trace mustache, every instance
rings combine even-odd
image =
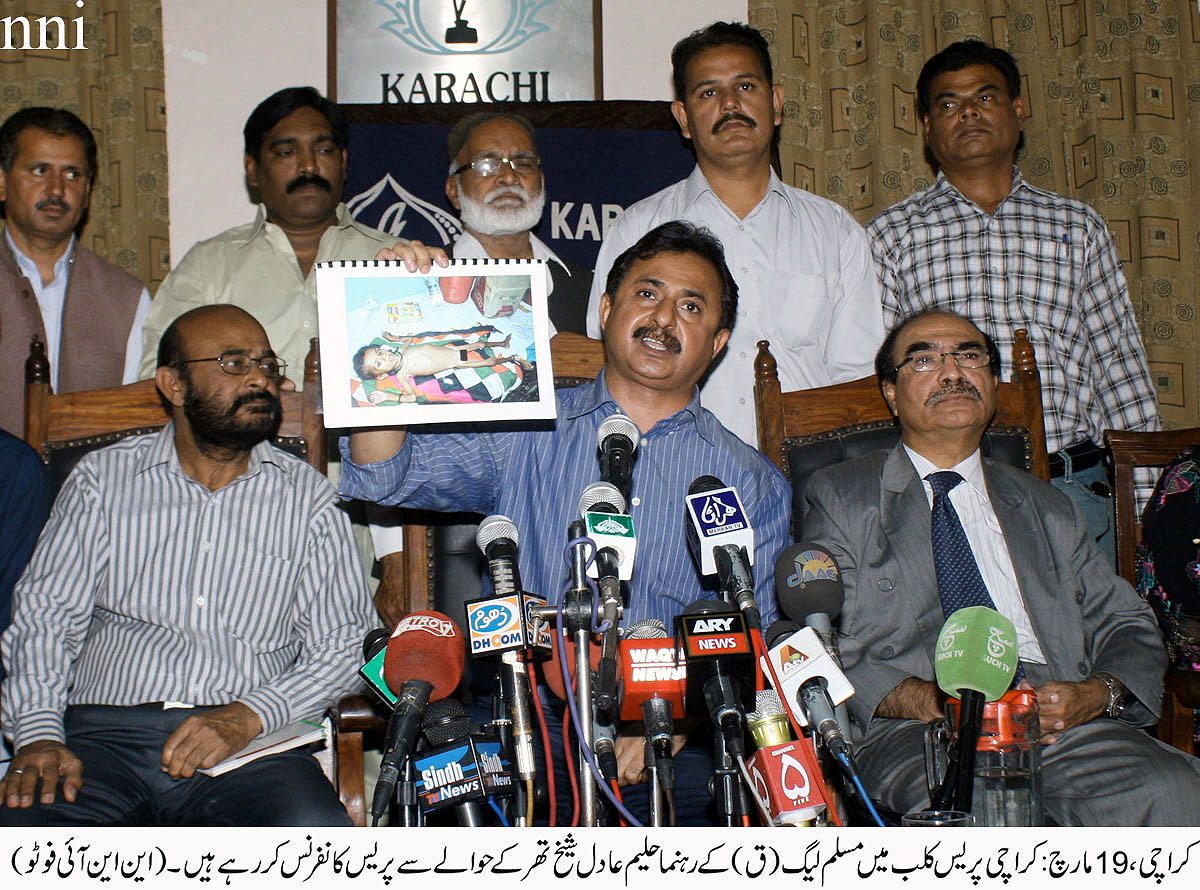
[[[42,210],[52,207],[60,209],[66,212],[70,211],[70,205],[62,199],[58,197],[50,197],[35,204],[35,209]]]
[[[327,180],[319,175],[314,173],[300,175],[287,184],[286,192],[290,194],[300,189],[311,185],[316,186],[327,192],[332,193],[332,188],[331,183]]]
[[[753,129],[757,128],[756,122],[746,114],[732,111],[719,118],[712,127],[712,132],[714,135],[724,126],[732,121],[739,121],[744,123]]]
[[[518,185],[500,186],[490,191],[484,199],[484,204],[491,204],[498,200],[507,197],[516,197],[527,203],[533,199],[533,197],[530,192]]]
[[[274,409],[280,405],[279,399],[271,393],[266,391],[256,391],[241,394],[234,399],[230,409],[230,413],[234,413],[244,405],[262,402],[267,408]]]
[[[645,325],[636,329],[633,334],[633,339],[640,340],[651,335],[656,335],[653,339],[659,340],[670,352],[679,353],[681,350],[681,345],[679,341],[670,331],[657,327]]]
[[[929,396],[925,403],[926,407],[931,407],[952,396],[964,395],[977,401],[982,401],[982,397],[978,389],[966,379],[960,379],[949,383]]]

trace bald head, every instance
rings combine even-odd
[[[190,358],[199,357],[190,355],[188,347],[194,342],[199,333],[213,328],[231,325],[238,327],[244,326],[266,339],[265,331],[254,317],[239,307],[228,304],[200,306],[179,316],[170,324],[162,336],[158,348],[157,365],[172,367]]]

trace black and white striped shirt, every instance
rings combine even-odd
[[[307,464],[264,442],[253,448],[246,473],[214,492],[181,471],[170,423],[162,432],[131,438],[85,456],[64,484],[29,566],[15,589],[13,621],[0,643],[8,674],[0,700],[4,733],[19,746],[41,739],[63,740],[62,712],[67,704],[127,705],[161,700],[208,704],[245,703],[259,715],[265,732],[320,712],[339,694],[354,688],[360,641],[375,619],[348,523],[328,482]]]

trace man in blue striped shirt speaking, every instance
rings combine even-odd
[[[501,513],[513,519],[520,532],[519,568],[526,587],[556,603],[569,577],[563,554],[569,522],[578,518],[577,501],[584,488],[598,479],[597,430],[606,418],[621,411],[640,429],[629,507],[639,533],[637,557],[622,625],[657,617],[669,626],[688,604],[706,595],[700,574],[687,548],[684,527],[684,499],[692,480],[707,473],[738,489],[755,531],[755,593],[764,626],[777,616],[770,566],[786,543],[790,517],[788,484],[769,460],[728,431],[700,403],[697,384],[726,344],[737,312],[737,288],[726,266],[720,243],[707,231],[676,220],[654,228],[614,261],[600,306],[607,365],[595,382],[558,392],[557,420],[551,429],[463,433],[410,433],[398,428],[357,432],[341,442],[344,470],[340,490],[345,496],[421,509]],[[617,740],[625,780],[635,780],[641,771],[641,735]]]
[[[30,564],[15,589],[13,623],[0,642],[8,675],[0,699],[4,735],[14,738],[15,757],[0,787],[0,825],[168,824],[207,825],[349,825],[349,818],[315,760],[303,748],[268,756],[218,776],[197,774],[243,748],[253,737],[320,714],[337,695],[353,687],[359,643],[374,617],[347,521],[327,480],[309,465],[269,444],[280,419],[279,387],[285,371],[260,325],[240,307],[218,305],[197,308],[173,322],[162,337],[156,381],[173,420],[160,432],[129,438],[86,455],[64,484]]]

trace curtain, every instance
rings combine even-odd
[[[4,17],[22,17],[31,23],[33,49],[0,49],[0,120],[24,107],[39,105],[68,108],[90,126],[98,144],[98,165],[87,220],[80,236],[82,244],[147,283],[152,293],[169,268],[166,129],[163,56],[160,5],[156,0],[87,0],[82,9],[70,2],[0,0],[0,43],[6,39]],[[41,49],[41,32],[37,18],[55,16],[64,19],[67,49],[58,49],[57,26],[48,28],[47,49]],[[24,27],[18,24],[11,30],[13,47],[24,47]],[[83,16],[83,49],[77,49],[76,17]]]
[[[1200,196],[1195,179],[1200,160],[1200,17],[1195,0],[1073,0],[979,0],[851,3],[814,0],[749,0],[749,21],[767,35],[786,98],[780,152],[784,180],[841,203],[864,224],[887,207],[931,183],[934,174],[925,160],[921,128],[914,109],[915,82],[925,60],[951,42],[974,37],[1007,49],[1018,61],[1028,116],[1019,167],[1030,183],[1087,201],[1104,217],[1116,242],[1145,344],[1165,424],[1173,428],[1199,425],[1195,263],[1200,255]]]

